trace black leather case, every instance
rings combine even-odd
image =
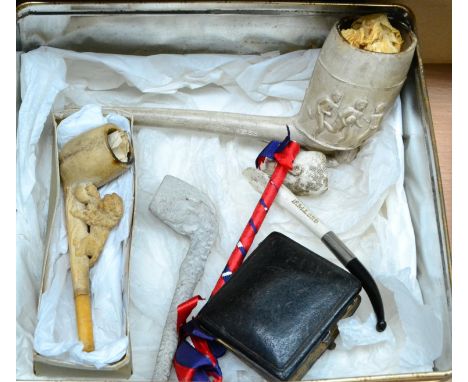
[[[223,286],[219,292],[209,300],[197,316],[197,321],[203,329],[215,337],[229,349],[255,367],[269,379],[283,380],[300,380],[316,360],[333,342],[338,333],[336,325],[339,319],[352,315],[360,303],[359,292],[361,288],[360,283],[354,276],[280,233],[274,231],[256,248],[227,284]]]

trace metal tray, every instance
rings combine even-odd
[[[417,24],[410,10],[400,5],[365,4],[265,2],[188,2],[100,3],[56,3],[34,2],[17,6],[17,51],[25,52],[43,45],[78,51],[147,55],[161,53],[222,53],[257,54],[277,50],[283,53],[300,49],[320,47],[334,22],[347,15],[384,12],[411,27],[417,34]],[[444,353],[435,363],[433,372],[375,376],[365,376],[334,380],[343,382],[360,381],[445,381],[451,378],[451,255],[435,139],[419,46],[401,94],[405,151],[405,188],[414,228],[418,258],[418,277],[425,301],[440,313],[444,322]],[[195,37],[193,30],[201,31]]]

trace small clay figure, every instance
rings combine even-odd
[[[72,215],[82,220],[88,227],[89,234],[80,240],[77,246],[77,256],[86,256],[90,259],[89,266],[92,267],[102,251],[110,232],[119,222],[123,214],[123,202],[120,196],[114,193],[106,195],[101,199],[97,189],[92,183],[80,184],[74,191],[75,198],[83,205],[71,211]]]

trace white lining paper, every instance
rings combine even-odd
[[[324,353],[305,378],[334,378],[358,375],[370,375],[432,370],[433,362],[441,353],[440,319],[424,305],[416,276],[416,253],[413,230],[403,185],[404,178],[401,106],[399,100],[384,121],[382,129],[365,144],[354,161],[329,170],[329,191],[317,198],[304,198],[304,202],[345,241],[375,277],[382,291],[389,327],[388,332],[379,334],[372,330],[373,313],[366,295],[362,293],[363,301],[355,316],[340,323],[343,336],[338,338],[336,350]],[[253,140],[193,132],[138,126],[134,138],[138,172],[137,201],[131,270],[130,309],[134,380],[147,380],[151,378],[162,329],[178,275],[178,268],[189,243],[152,216],[148,210],[148,204],[162,179],[168,173],[182,178],[208,194],[216,205],[220,219],[220,235],[196,292],[208,296],[247,220],[259,196],[242,177],[241,171],[252,164],[264,144]],[[66,81],[62,88],[54,90],[39,86],[51,99],[50,92],[56,94],[55,107],[81,106],[95,102],[109,106],[177,107],[265,115],[292,115],[298,111],[319,50],[298,51],[282,55],[275,53],[259,56],[213,55],[162,55],[141,57],[72,52],[49,48],[41,48],[23,55],[23,66],[42,81],[42,62],[52,62],[67,69],[56,72],[57,80]],[[252,248],[273,230],[278,230],[334,262],[338,263],[323,244],[278,207],[273,206]],[[262,379],[231,353],[220,360],[226,381]],[[19,374],[28,376],[28,362],[23,360]],[[26,89],[33,93],[32,82],[22,79]],[[430,341],[419,334],[421,330],[432,333]],[[27,130],[20,120],[19,131],[25,135]],[[40,214],[39,225],[45,218]]]

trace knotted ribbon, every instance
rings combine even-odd
[[[173,362],[176,372],[179,381],[184,381],[188,382],[193,381],[210,381],[211,376],[214,382],[222,382],[222,377],[221,370],[217,361],[219,357],[223,356],[226,350],[223,346],[217,343],[213,337],[206,334],[197,326],[196,321],[192,320],[186,323],[187,318],[198,303],[203,298],[199,296],[195,296],[179,305],[177,309],[178,313],[177,322],[177,329],[179,333],[179,344]],[[193,346],[186,340],[187,336],[191,339]]]
[[[225,354],[225,348],[215,341],[213,337],[206,334],[197,326],[196,321],[192,320],[186,323],[187,319],[200,300],[202,300],[201,296],[196,296],[178,305],[177,329],[179,333],[179,344],[173,362],[179,382],[209,382],[211,377],[216,382],[222,382],[222,373],[217,359]],[[210,296],[215,295],[240,267],[244,260],[254,240],[255,236],[260,228],[287,174],[292,168],[294,160],[300,150],[300,145],[290,139],[289,127],[287,129],[288,133],[284,141],[271,141],[262,151],[255,161],[257,169],[267,158],[277,161],[277,165],[242,234],[229,258],[227,263]],[[186,340],[189,336],[193,346]]]

